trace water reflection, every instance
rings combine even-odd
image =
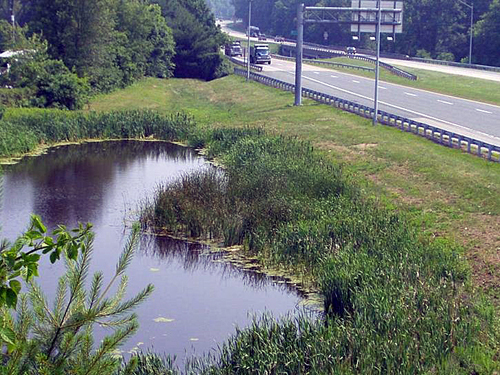
[[[122,141],[65,146],[50,150],[46,155],[34,158],[25,158],[20,164],[4,167],[3,199],[0,203],[0,226],[3,230],[1,236],[13,240],[27,226],[31,212],[40,215],[50,230],[62,222],[71,228],[79,222],[93,222],[95,234],[93,261],[89,272],[102,271],[105,278],[110,278],[127,236],[124,219],[137,214],[137,208],[146,197],[152,197],[156,186],[173,180],[183,174],[209,167],[205,161],[189,149],[166,143]],[[141,349],[152,347],[159,352],[165,352],[182,358],[188,353],[208,351],[233,333],[235,324],[242,327],[250,323],[248,312],[272,311],[276,315],[282,315],[294,310],[300,299],[299,294],[286,284],[274,283],[272,278],[221,261],[221,254],[210,252],[208,247],[161,237],[144,236],[142,249],[135,257],[127,271],[129,278],[128,295],[136,295],[148,282],[155,285],[153,296],[137,310],[141,328],[123,349],[126,354],[141,342]],[[40,267],[40,283],[50,299],[54,297],[49,294],[57,288],[57,279],[64,271],[62,262],[53,265],[43,258]],[[96,329],[96,343],[102,338],[106,331]]]
[[[303,294],[295,287],[289,283],[282,277],[271,276],[258,271],[257,267],[252,268],[252,260],[245,260],[244,268],[228,260],[224,251],[213,251],[210,246],[199,243],[177,239],[167,236],[142,235],[140,250],[144,255],[161,259],[163,263],[167,264],[174,261],[182,264],[184,270],[190,272],[196,272],[197,270],[212,271],[220,274],[223,279],[237,278],[241,279],[244,285],[257,289],[264,289],[270,287],[277,288],[285,292],[293,294],[299,297],[303,297]]]
[[[184,163],[191,163],[196,157],[192,150],[172,144],[161,142],[110,141],[108,142],[92,142],[80,146],[72,145],[62,146],[51,149],[45,154],[38,157],[27,157],[20,163],[6,167],[10,179],[9,185],[35,192],[36,196],[34,203],[33,211],[37,213],[43,213],[43,220],[50,228],[62,222],[69,226],[81,222],[99,220],[103,215],[104,202],[118,176],[133,168],[143,171],[148,163],[157,163],[161,160],[179,164]]]

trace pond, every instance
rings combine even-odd
[[[158,185],[172,181],[184,173],[211,166],[191,149],[163,142],[116,141],[112,142],[95,142],[51,148],[45,155],[24,158],[20,163],[4,167],[2,199],[0,203],[0,238],[15,239],[27,226],[31,212],[40,215],[44,223],[53,230],[59,223],[71,227],[80,222],[92,222],[95,232],[94,251],[91,272],[99,270],[104,272],[105,280],[109,280],[113,274],[116,262],[127,238],[128,229],[147,198],[151,198]],[[252,315],[268,311],[276,317],[297,310],[301,300],[300,293],[285,283],[267,276],[238,268],[222,260],[220,255],[210,253],[205,246],[167,238],[143,235],[141,246],[127,272],[129,279],[128,296],[134,295],[149,283],[154,283],[155,290],[152,296],[136,310],[140,325],[139,331],[122,348],[124,355],[138,350],[172,354],[179,358],[208,351],[220,344],[239,327],[248,326]],[[51,299],[57,284],[57,279],[64,271],[63,263],[50,264],[47,259],[42,259],[38,281]],[[96,341],[103,337],[103,328],[96,329]]]

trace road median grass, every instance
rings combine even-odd
[[[443,73],[428,70],[411,68],[403,66],[399,66],[400,69],[413,74],[419,78],[415,81],[410,80],[392,74],[383,68],[380,68],[380,77],[381,81],[387,82],[442,94],[496,105],[500,105],[500,82],[483,79]],[[353,59],[345,57],[338,57],[329,59],[321,60],[339,63],[373,68],[374,64],[365,61]],[[374,73],[347,68],[333,67],[330,68],[324,64],[317,64],[326,68],[368,78],[374,79]]]

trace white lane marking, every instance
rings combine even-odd
[[[450,95],[442,94],[440,95],[442,96],[446,96],[450,98],[450,99],[454,99],[471,103],[474,103],[486,106],[494,107],[495,109],[499,109],[500,107],[499,105],[483,102],[476,100],[468,99]],[[412,87],[411,89],[417,91],[422,92],[426,94],[436,94],[431,91],[427,91],[423,89],[420,89]],[[410,87],[402,85],[391,83],[390,85],[392,86],[399,87],[403,89],[407,89]],[[366,80],[370,82],[374,82],[374,80],[370,78],[358,77],[364,80]],[[348,73],[341,73],[344,75],[348,76],[355,77],[355,75]]]
[[[358,83],[359,85],[360,81],[354,80],[351,82]]]
[[[475,110],[483,113],[492,114],[492,112],[480,109],[477,109]]]
[[[379,101],[379,103],[393,108],[409,112],[421,117],[427,118],[433,120],[440,122],[470,131],[476,133],[484,135],[496,139],[500,139],[500,137],[495,136],[461,125],[445,120],[435,117],[419,112],[382,101]],[[307,79],[312,81],[348,94],[372,101],[374,98],[369,97],[346,90],[339,87],[334,86],[315,79],[304,76],[303,78]],[[290,74],[295,75],[294,72],[285,71]]]
[[[317,74],[319,75],[320,73],[315,71],[312,73]]]
[[[330,76],[333,78],[338,78],[338,76],[332,75]]]
[[[405,92],[405,94],[409,96],[415,97],[418,95],[411,93]]]
[[[450,105],[454,105],[454,103],[453,103],[446,101],[438,99],[437,101],[444,104]]]
[[[379,86],[379,89],[385,90],[388,88],[381,86]]]

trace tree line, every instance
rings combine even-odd
[[[224,75],[227,69],[218,47],[225,42],[225,36],[216,25],[215,19],[204,0],[0,0],[0,50],[24,51],[9,62],[0,76],[0,85],[19,89],[13,92],[26,102],[18,104],[74,109],[80,108],[89,94],[110,91],[116,88],[124,87],[145,76],[167,78],[171,76],[197,78],[208,80]]]
[[[382,40],[382,50],[412,56],[435,58],[468,63],[471,9],[459,1],[453,0],[403,0],[403,33],[396,35],[395,41]],[[473,0],[473,46],[472,63],[500,66],[500,0]],[[293,38],[293,32],[296,28],[296,0],[252,0],[252,24],[259,27],[264,32],[271,35],[280,35]],[[374,43],[364,33],[359,41],[353,41],[349,26],[344,24],[306,24],[304,31],[305,41],[334,45],[351,45],[367,48],[374,48]],[[351,6],[351,0],[303,0],[305,6]],[[234,6],[236,17],[241,18],[246,22],[248,18],[248,0],[231,0]],[[325,30],[328,34],[328,39],[324,38]],[[464,0],[470,6],[472,1]]]

